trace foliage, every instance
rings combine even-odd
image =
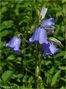
[[[36,56],[38,51],[38,58],[41,59],[41,67],[40,72],[41,70],[41,76],[39,76],[40,83],[41,85],[41,89],[48,89],[46,88],[52,89],[50,88],[54,89],[58,88],[61,89],[65,89],[65,85],[66,79],[65,73],[66,69],[65,64],[66,53],[65,48],[65,39],[66,35],[65,28],[65,24],[66,22],[64,18],[65,18],[66,14],[65,8],[66,0],[1,0],[0,3],[0,88],[9,89],[34,89],[35,87],[35,80],[36,82],[35,75],[35,68],[37,60],[38,60]],[[48,8],[48,10],[46,16],[44,19],[47,19],[50,15],[54,18],[56,22],[55,27],[55,32],[53,36],[54,37],[58,39],[60,44],[60,45],[57,46],[60,47],[61,50],[62,51],[54,55],[50,56],[48,56],[45,58],[40,57],[41,52],[40,47],[37,51],[37,46],[33,44],[29,45],[26,42],[26,41],[31,35],[34,29],[38,24],[38,14],[40,13],[41,9],[44,6]],[[21,36],[22,41],[21,46],[21,53],[19,54],[14,53],[14,52],[9,49],[5,47],[5,45],[14,35],[18,35],[19,33],[23,34]],[[53,38],[50,40],[54,40],[53,39],[57,41],[57,40]],[[40,53],[39,51],[40,49]],[[50,37],[51,39],[51,36]]]

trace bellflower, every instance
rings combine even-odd
[[[48,33],[52,33],[53,35],[54,31],[54,27],[55,23],[54,18],[49,18],[49,19],[42,21],[40,25],[42,26],[40,27],[45,27],[43,28],[48,29]]]
[[[43,28],[39,28],[41,27],[37,28],[34,30],[34,32],[32,36],[28,41],[28,43],[33,43],[40,42],[38,43],[42,44],[47,42],[47,33],[45,29]]]
[[[20,52],[20,48],[19,50],[21,41],[20,37],[16,36],[15,36],[6,44],[6,48],[7,47],[11,49],[17,53]]]
[[[54,18],[50,18],[41,22],[41,26],[44,27],[48,25],[48,26],[52,26],[56,24],[55,23]]]
[[[47,44],[45,43],[41,46],[43,46],[43,56],[47,55],[51,55],[56,53],[61,50],[57,49],[59,48],[56,48],[54,44],[49,42]]]

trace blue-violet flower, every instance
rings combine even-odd
[[[45,29],[43,28],[39,28],[41,27],[35,29],[33,34],[31,38],[29,38],[28,43],[33,43],[40,42],[38,43],[42,44],[47,42],[47,33]]]
[[[43,48],[43,56],[47,55],[51,55],[57,53],[59,50],[60,52],[60,49],[55,47],[55,45],[53,43],[49,42],[46,44],[47,43],[42,44]]]
[[[18,53],[19,51],[20,53],[20,48],[19,50],[21,42],[21,41],[20,37],[16,36],[15,36],[6,44],[6,48],[7,47]]]
[[[49,18],[49,19],[42,21],[41,24],[42,27],[49,26],[54,26],[55,24],[54,18]]]

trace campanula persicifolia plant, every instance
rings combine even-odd
[[[65,20],[65,16],[66,8],[65,4],[66,0],[0,0],[0,41],[0,88],[6,89],[66,89],[65,85],[66,81],[65,76],[66,78],[65,70],[66,72],[66,66],[65,68],[66,60],[65,62],[66,57],[65,52],[65,46],[64,48],[65,42],[65,28],[64,26],[66,21]],[[26,41],[27,39],[27,43]]]
[[[55,45],[53,44],[53,42],[51,42],[48,38],[48,36],[47,36],[49,32],[50,34],[53,34],[54,33],[54,25],[55,25],[55,21],[54,18],[49,18],[50,19],[44,20],[39,23],[40,24],[40,26],[35,28],[33,34],[31,38],[29,38],[29,40],[27,42],[29,43],[36,43],[36,44],[39,43],[43,47],[43,53],[42,53],[42,56],[44,56],[45,57],[46,55],[51,55],[56,53],[59,52],[59,48],[56,48]],[[39,62],[38,62],[38,64],[36,64],[37,66],[36,66],[36,69],[35,69],[37,72],[36,72],[36,77],[38,78],[36,79],[36,89],[40,89],[41,88],[41,84],[39,84],[41,80],[42,81],[41,75],[40,75],[41,73],[40,73],[41,71],[40,71],[41,64],[39,64]],[[40,15],[43,15],[43,14],[45,12],[44,10],[46,10],[45,8],[42,8],[41,14]],[[39,61],[41,58],[39,58],[39,57],[37,58],[38,60],[37,61]],[[48,31],[47,28],[49,28]],[[43,16],[42,16],[43,19]],[[40,21],[40,18],[39,18]],[[43,9],[45,9],[43,10]],[[49,30],[51,30],[49,31]],[[46,13],[45,13],[46,14]],[[41,16],[40,16],[41,17]],[[38,18],[37,18],[38,19]],[[38,48],[37,48],[38,49]],[[38,55],[39,55],[39,54]],[[37,73],[38,72],[38,73]],[[40,78],[39,78],[40,77]]]

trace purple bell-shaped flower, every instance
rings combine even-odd
[[[28,41],[28,43],[33,43],[40,42],[38,43],[42,44],[47,42],[47,33],[45,29],[43,28],[39,28],[41,27],[37,28],[34,30],[34,32],[32,36]]]
[[[7,47],[11,49],[17,53],[20,52],[20,48],[19,50],[21,42],[21,41],[20,37],[16,36],[15,36],[6,44],[6,48]]]
[[[45,43],[41,46],[43,46],[43,56],[47,55],[51,55],[56,53],[61,50],[57,48],[56,48],[54,44],[49,42],[48,43],[48,44]]]
[[[41,24],[42,27],[49,26],[54,26],[55,24],[54,18],[49,18],[49,19],[42,21]]]
[[[49,33],[53,34],[54,32],[54,30],[55,26],[54,28],[55,23],[54,18],[49,18],[49,19],[42,21],[40,25],[42,26],[40,27],[44,27],[48,32]]]

